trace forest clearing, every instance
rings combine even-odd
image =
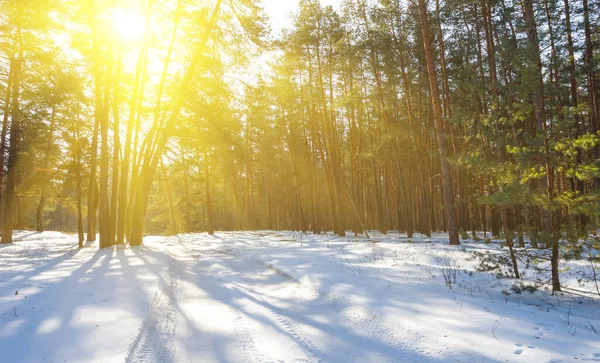
[[[76,236],[53,232],[35,233],[19,232],[15,245],[0,247],[0,349],[6,362],[281,362],[564,362],[600,360],[600,300],[596,294],[588,262],[569,261],[563,277],[569,291],[552,296],[539,283],[550,277],[545,265],[538,271],[521,263],[522,281],[497,276],[503,271],[481,271],[481,255],[505,255],[498,241],[486,242],[465,241],[460,249],[447,246],[445,235],[421,236],[410,239],[393,232],[386,236],[373,232],[372,239],[264,231],[185,235],[147,238],[143,247],[99,249],[92,244],[78,250]]]

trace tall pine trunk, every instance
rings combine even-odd
[[[8,159],[7,180],[5,194],[5,200],[4,211],[2,217],[2,233],[0,243],[5,244],[12,243],[12,235],[16,203],[17,183],[19,176],[19,167],[20,149],[22,134],[20,108],[20,91],[23,61],[23,48],[21,30],[21,8],[17,5],[16,40],[16,45],[17,51],[11,63],[14,63],[12,81],[12,104],[11,111],[10,142]]]
[[[448,155],[446,133],[442,116],[442,110],[435,60],[427,10],[425,0],[418,0],[419,11],[423,41],[428,71],[435,126],[437,136],[445,198],[445,203],[447,218],[449,238],[451,246],[460,244],[458,233],[456,209],[451,168],[448,159]]]
[[[546,166],[546,184],[547,196],[550,204],[552,204],[554,196],[554,172],[550,162],[549,139],[549,133],[546,118],[543,84],[542,67],[537,31],[532,0],[525,0],[523,10],[529,48],[531,54],[532,60],[535,65],[536,79],[536,83],[533,87],[533,92],[534,114],[535,124],[531,127],[537,132],[541,132],[544,140],[544,162]],[[552,286],[554,292],[561,290],[558,271],[559,256],[558,239],[554,235],[553,220],[551,211],[549,208],[544,211],[544,221],[546,236],[551,241],[552,249],[552,257],[551,261],[552,271]]]
[[[75,144],[75,156],[74,160],[76,164],[76,192],[77,214],[78,247],[82,249],[85,236],[84,235],[83,219],[82,208],[82,188],[81,165],[81,154],[80,135],[80,131],[79,124],[76,125]]]
[[[46,190],[49,179],[43,181],[43,184],[41,190],[41,194],[37,209],[36,218],[36,229],[39,233],[44,231],[44,210],[46,198]],[[51,111],[51,117],[49,133],[46,145],[46,147],[43,167],[45,172],[48,171],[51,151],[53,143],[55,123],[55,105],[53,105]]]
[[[575,123],[575,137],[578,137],[582,135],[581,117],[578,113],[579,100],[578,95],[578,89],[576,73],[575,58],[574,46],[572,34],[570,8],[569,0],[564,0],[565,12],[565,24],[567,39],[567,46],[569,58],[569,75],[571,99],[571,105],[575,113],[574,117]],[[574,191],[579,192],[579,196],[585,194],[585,182],[579,178],[574,177]],[[578,217],[578,223],[580,228],[585,228],[587,222],[585,214],[581,213]],[[576,157],[576,165],[578,166],[582,164],[582,149],[578,147]]]
[[[8,77],[6,88],[5,105],[4,103],[3,118],[2,127],[0,135],[0,206],[2,206],[2,203],[4,192],[2,187],[4,183],[4,179],[5,173],[4,173],[6,158],[5,152],[6,150],[6,144],[7,134],[9,126],[8,122],[11,111],[11,96],[13,79],[14,65],[14,60],[10,59],[10,63]],[[4,209],[0,208],[0,229],[2,222],[3,210]]]

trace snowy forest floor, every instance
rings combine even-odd
[[[269,231],[182,235],[170,237],[146,237],[144,247],[100,250],[93,244],[78,250],[75,236],[54,232],[36,233],[24,231],[16,233],[16,243],[0,247],[0,359],[4,362],[394,362],[549,362],[600,361],[600,300],[595,293],[589,260],[560,261],[564,269],[561,277],[567,291],[554,296],[543,286],[532,292],[526,291],[550,277],[544,260],[522,261],[523,279],[519,281],[499,276],[507,271],[489,269],[508,252],[500,244],[469,241],[458,247],[447,246],[443,235],[407,239],[405,234],[372,235],[373,239]]]

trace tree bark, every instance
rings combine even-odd
[[[76,192],[77,214],[78,247],[82,248],[85,237],[84,234],[83,220],[82,209],[82,193],[81,186],[82,188],[81,167],[81,157],[80,134],[80,130],[78,122],[76,127],[75,142],[75,156],[74,160],[76,164]]]
[[[117,223],[119,216],[122,220],[124,216],[118,214],[119,194],[119,180],[120,160],[120,150],[121,146],[119,129],[120,125],[120,89],[119,85],[121,72],[120,67],[120,60],[117,55],[116,63],[117,61],[115,76],[112,83],[113,85],[113,153],[112,168],[111,197],[109,215],[110,215],[109,234],[110,243],[113,244],[117,242],[116,237]]]
[[[535,20],[532,0],[524,0],[524,18],[526,25],[527,37],[529,46],[535,65],[536,78],[537,80],[533,90],[534,114],[535,121],[534,129],[543,133],[545,153],[544,157],[546,166],[546,184],[549,203],[552,203],[554,196],[554,182],[553,169],[550,163],[549,136],[548,127],[546,121],[543,88],[542,67]],[[558,270],[559,255],[558,240],[553,242],[552,255],[552,277],[553,291],[560,291],[560,286]],[[552,213],[548,207],[544,212],[544,217],[546,238],[554,240],[553,231]]]
[[[580,122],[581,124],[581,118],[578,111],[579,103],[575,62],[574,45],[572,35],[570,9],[569,0],[564,0],[565,12],[565,24],[567,39],[567,46],[569,57],[569,76],[571,96],[571,106],[574,111],[575,129],[575,137],[581,136],[582,132]],[[574,189],[582,196],[585,192],[585,182],[579,178],[575,177]],[[580,214],[578,218],[579,227],[584,229],[587,222],[585,214]],[[576,165],[578,166],[582,164],[582,149],[578,147],[576,157]]]
[[[435,126],[436,130],[444,189],[449,238],[451,246],[460,244],[457,225],[457,219],[451,168],[448,159],[448,154],[446,137],[446,133],[442,116],[442,110],[433,48],[426,5],[424,0],[418,0],[419,11],[424,47],[426,58],[434,117]]]
[[[106,81],[109,77],[106,73],[104,78],[100,61],[101,55],[99,42],[97,33],[94,37],[94,59],[95,105],[94,119],[100,126],[101,145],[100,150],[100,172],[98,180],[99,188],[99,209],[98,230],[100,238],[99,248],[105,248],[110,247],[113,241],[110,235],[110,222],[108,192],[108,181],[109,177],[108,173],[109,163],[108,132],[108,121],[109,112],[108,112],[110,92],[109,82]],[[107,68],[104,72],[111,72]]]
[[[2,127],[0,135],[0,206],[2,206],[2,201],[4,193],[2,186],[4,185],[4,173],[6,157],[5,153],[6,151],[6,138],[9,126],[8,122],[11,110],[11,97],[13,78],[14,66],[14,62],[11,58],[10,62],[7,83],[5,101],[3,113],[3,118]],[[0,229],[1,229],[3,210],[4,209],[0,208]]]
[[[213,212],[211,200],[210,183],[210,175],[209,158],[207,154],[205,157],[204,169],[205,173],[205,194],[206,198],[207,218],[207,231],[209,235],[214,235],[214,229]]]
[[[584,58],[585,60],[587,73],[588,99],[588,103],[590,115],[590,121],[593,134],[597,134],[599,130],[599,108],[596,90],[596,81],[594,71],[594,53],[590,22],[590,14],[588,0],[583,0],[584,22],[585,44],[585,54]],[[600,158],[600,144],[595,148],[595,152],[594,154],[596,158]],[[596,178],[595,183],[597,187],[600,183],[600,178]]]
[[[20,105],[20,92],[23,61],[23,48],[21,30],[21,8],[17,4],[16,33],[16,41],[17,51],[11,63],[14,63],[12,85],[12,103],[11,114],[10,137],[6,189],[5,193],[6,197],[2,219],[2,233],[0,243],[5,244],[12,243],[12,235],[16,202],[17,184],[19,175],[20,149],[22,135]]]
[[[44,231],[44,210],[46,198],[46,190],[49,179],[45,179],[42,183],[41,194],[37,209],[36,218],[36,229],[39,233]],[[51,111],[51,117],[50,124],[49,133],[46,145],[44,160],[44,172],[48,172],[51,150],[54,137],[55,119],[55,105],[53,105]]]

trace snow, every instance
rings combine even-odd
[[[372,235],[372,239],[269,231],[182,235],[170,237],[146,237],[143,247],[100,250],[93,244],[78,250],[75,236],[53,232],[35,233],[18,231],[14,245],[0,246],[0,349],[3,362],[419,362],[545,362],[600,361],[600,304],[593,282],[583,278],[591,269],[588,261],[563,261],[563,283],[569,285],[568,292],[553,296],[546,290],[517,293],[514,279],[500,278],[494,273],[476,271],[480,261],[473,254],[494,255],[507,252],[501,244],[470,241],[458,247],[447,245],[441,233],[429,238],[419,236],[408,240],[404,234]],[[524,285],[534,285],[545,273],[522,266]]]

